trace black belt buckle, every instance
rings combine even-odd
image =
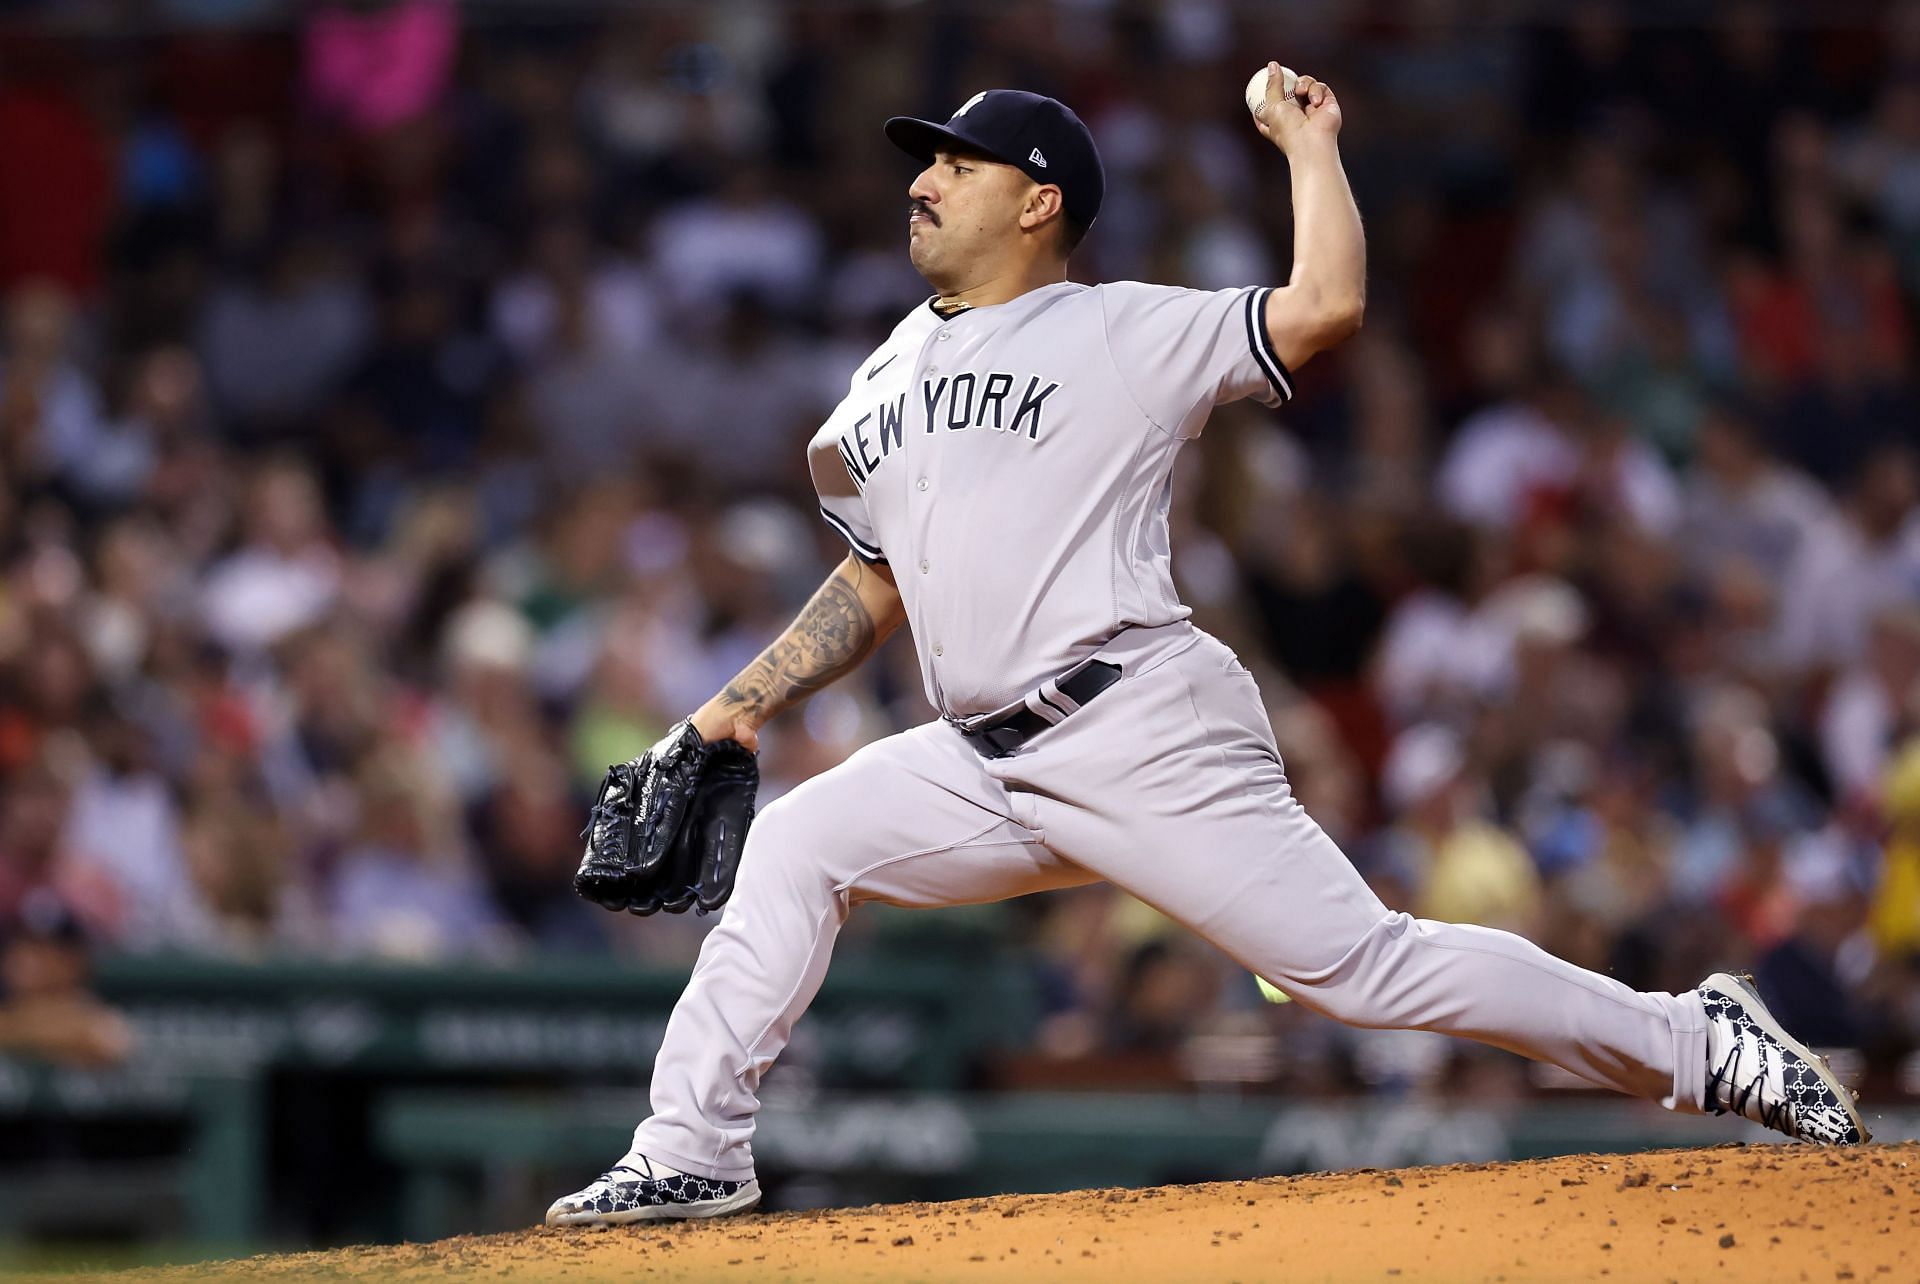
[[[1002,758],[1011,755],[1028,737],[1029,733],[1011,725],[1010,718],[1007,722],[964,733],[980,742],[987,750],[986,756],[990,758]]]

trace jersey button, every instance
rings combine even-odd
[[[918,490],[923,492],[927,490],[929,486],[929,482],[927,478],[923,477],[918,480],[917,485]]]
[[[950,332],[946,330],[942,330],[938,332],[938,339],[943,341],[950,338]]]
[[[922,560],[919,564],[919,568],[922,574],[925,574],[929,572],[929,562],[926,560]]]
[[[944,655],[944,648],[940,645],[936,645],[933,649],[933,653],[937,657]]]
[[[939,366],[935,365],[928,365],[926,368],[926,373],[930,375],[938,373]]]

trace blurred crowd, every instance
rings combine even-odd
[[[570,892],[588,791],[753,658],[846,550],[815,514],[802,449],[870,347],[927,292],[904,256],[906,161],[879,134],[890,113],[945,115],[975,89],[1008,84],[1059,94],[1087,119],[1106,159],[1110,195],[1072,275],[1220,287],[1285,280],[1290,248],[1287,169],[1239,106],[1249,49],[1278,50],[1340,92],[1345,156],[1370,233],[1370,309],[1360,337],[1300,372],[1295,404],[1221,411],[1176,474],[1174,560],[1187,601],[1259,671],[1288,770],[1309,809],[1396,908],[1512,929],[1641,988],[1687,989],[1715,965],[1752,964],[1783,1018],[1813,1042],[1895,1055],[1920,1044],[1920,436],[1913,371],[1920,283],[1920,6],[1880,5],[1822,27],[1799,7],[1578,4],[1234,5],[1208,0],[1132,4],[540,6],[177,2],[109,5],[113,22],[51,24],[52,5],[0,6],[0,802],[0,914],[16,942],[75,932],[108,949],[471,958],[556,950],[689,960],[707,920],[613,917]],[[1034,958],[1049,1007],[1037,1054],[1062,1059],[1179,1053],[1254,1020],[1285,1025],[1298,1047],[1345,1038],[1286,1008],[1262,1013],[1243,973],[1119,893],[1098,887],[989,911],[998,933]],[[767,733],[762,803],[875,737],[929,718],[907,638]],[[1438,1055],[1406,1042],[1345,1045],[1389,1079]]]

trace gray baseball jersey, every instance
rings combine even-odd
[[[1181,442],[1198,434],[1214,406],[1250,396],[1276,407],[1291,394],[1289,375],[1273,351],[1262,316],[1268,288],[1204,292],[1126,282],[1092,287],[1060,282],[1003,304],[942,318],[928,304],[915,308],[853,373],[849,393],[811,442],[808,461],[823,513],[862,558],[892,565],[921,659],[928,700],[945,714],[960,718],[1000,708],[1082,660],[1124,628],[1186,618],[1171,579],[1168,526],[1171,469]]]
[[[1133,285],[1057,285],[947,319],[918,308],[854,375],[848,398],[812,443],[812,471],[826,515],[864,558],[891,561],[921,655],[929,697],[950,718],[1045,700],[1048,679],[1092,656],[1117,666],[1117,681],[1002,756],[988,758],[955,727],[938,720],[874,743],[767,806],[749,832],[734,895],[704,945],[653,1066],[652,1115],[634,1131],[633,1153],[710,1180],[750,1176],[759,1084],[822,982],[836,936],[856,903],[874,900],[912,907],[975,903],[1106,879],[1198,933],[1305,1005],[1357,1025],[1449,1031],[1557,1064],[1588,1081],[1698,1112],[1706,1083],[1706,1013],[1699,995],[1646,994],[1572,965],[1507,932],[1419,919],[1387,907],[1293,796],[1254,679],[1228,648],[1188,621],[1168,576],[1167,486],[1174,455],[1218,403],[1250,395],[1276,405],[1292,392],[1263,327],[1264,289],[1206,293]]]

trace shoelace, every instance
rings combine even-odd
[[[1751,1082],[1741,1088],[1734,1079],[1741,1046],[1741,1036],[1735,1029],[1731,1036],[1732,1045],[1723,1065],[1715,1067],[1710,1062],[1707,1089],[1710,1096],[1714,1095],[1723,1083],[1729,1085],[1728,1106],[1715,1105],[1713,1114],[1720,1115],[1728,1112],[1729,1108],[1745,1117],[1747,1104],[1755,1093],[1763,1089],[1765,1076],[1764,1055],[1756,1054],[1760,1065]],[[1785,1099],[1769,1104],[1763,1092],[1757,1122],[1797,1138],[1801,1136],[1796,1120],[1789,1116]]]

